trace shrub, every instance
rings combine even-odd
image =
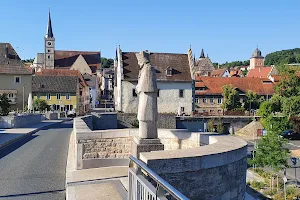
[[[33,109],[37,111],[43,111],[47,109],[48,110],[50,110],[50,107],[45,100],[41,99],[35,99],[33,103]]]
[[[10,106],[10,101],[7,96],[6,94],[2,94],[2,96],[0,93],[0,115],[3,116],[7,116],[9,114],[10,108],[11,104]]]
[[[217,132],[220,133],[224,133],[225,130],[223,125],[221,121],[219,121],[219,123],[217,125]]]
[[[256,181],[252,181],[250,184],[251,187],[255,189],[263,189],[265,185],[263,182]]]
[[[208,131],[210,132],[214,132],[215,131],[214,124],[214,119],[210,119],[208,122]]]

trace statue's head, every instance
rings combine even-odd
[[[141,51],[140,54],[140,59],[138,59],[138,63],[141,69],[145,64],[150,64],[150,53],[147,51]]]

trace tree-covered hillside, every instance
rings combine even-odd
[[[218,64],[220,68],[232,68],[238,66],[246,66],[250,65],[250,61],[248,60],[244,61],[240,61],[226,62],[222,64],[218,63],[213,63],[214,67],[217,68],[218,68]]]
[[[266,66],[273,65],[287,64],[296,63],[300,63],[300,48],[293,48],[295,49],[283,50],[274,52],[266,55],[265,60],[265,64]]]

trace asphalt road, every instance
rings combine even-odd
[[[49,199],[54,200],[60,200],[65,199],[65,175],[69,138],[72,128],[72,121],[54,125],[44,130],[41,130],[34,134],[4,149],[0,150],[0,199],[45,200]]]
[[[297,177],[297,182],[299,186],[300,184],[300,161],[298,161],[295,167],[290,168],[287,169],[287,178],[289,183],[296,183],[294,178]],[[300,140],[290,140],[287,145],[288,149],[293,150],[300,149]],[[254,148],[254,140],[252,141],[248,141],[248,153],[250,153]],[[290,159],[289,160],[288,162],[290,166],[294,166],[293,165]],[[265,170],[272,170],[269,168],[265,168]],[[295,175],[295,169],[296,167],[296,177]],[[284,173],[280,172],[278,173],[282,174]],[[256,142],[258,141],[257,139]]]

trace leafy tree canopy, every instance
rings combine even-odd
[[[228,110],[232,110],[237,109],[241,107],[240,98],[238,93],[234,87],[232,86],[234,85],[228,84],[230,85],[225,85],[222,87],[223,93],[222,92],[223,100],[222,108]]]
[[[50,108],[50,107],[45,100],[41,99],[35,99],[33,103],[33,109],[37,111],[45,111],[47,109],[49,112]]]
[[[101,60],[101,67],[104,68],[108,68],[113,67],[114,61],[113,59],[109,58],[102,57]]]
[[[32,58],[28,59],[21,60],[23,61],[21,62],[28,63],[33,63],[34,59]]]
[[[260,104],[265,100],[263,99],[265,98],[261,97],[254,92],[250,90],[248,90],[246,94],[246,98],[244,104],[244,109],[250,111],[250,109],[255,109],[255,110],[259,108]]]
[[[222,64],[220,63],[213,63],[214,67],[216,68],[220,67],[221,68],[231,68],[239,66],[249,66],[250,64],[250,60],[245,60],[247,61],[238,61],[226,62]]]
[[[7,96],[6,94],[0,94],[0,115],[3,116],[7,116],[9,114],[10,108],[10,101]]]
[[[277,65],[283,64],[300,63],[300,48],[293,48],[295,49],[283,50],[274,52],[266,55],[265,60],[265,65]]]

